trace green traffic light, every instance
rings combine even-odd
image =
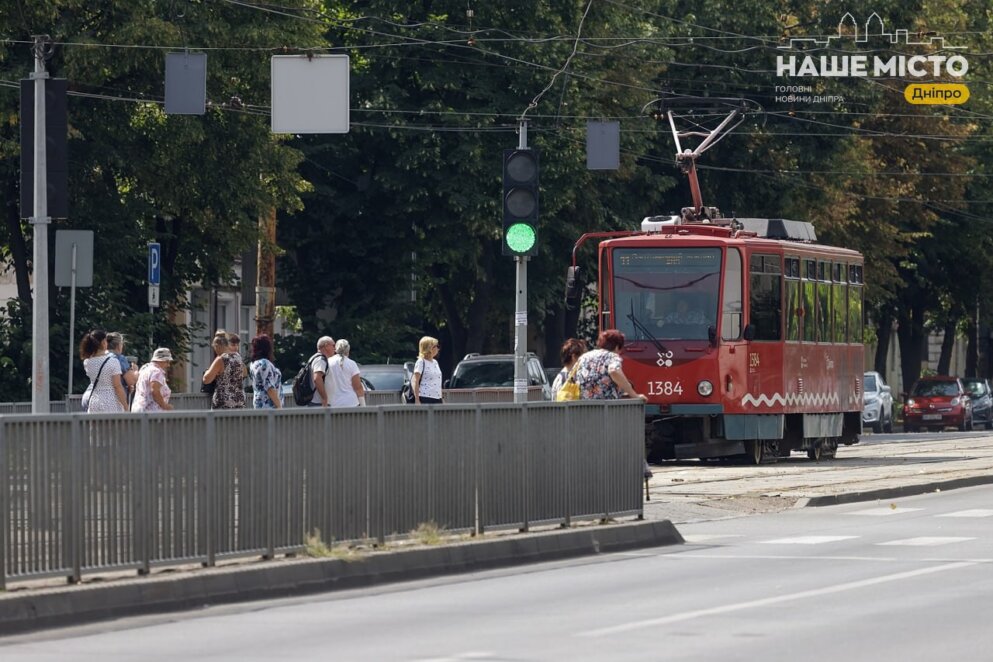
[[[530,224],[524,223],[516,223],[507,228],[505,239],[507,246],[515,253],[522,254],[531,251],[536,242],[536,234],[534,229]]]

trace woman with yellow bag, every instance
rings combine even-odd
[[[647,401],[647,397],[637,392],[622,370],[622,358],[619,353],[624,349],[625,337],[621,330],[609,329],[599,335],[596,349],[586,352],[576,361],[576,365],[569,378],[578,385],[581,399],[619,399],[625,397],[640,399],[643,403]],[[652,472],[646,460],[644,466],[644,476],[646,480],[652,477]]]
[[[580,400],[580,390],[578,384],[575,380],[575,374],[578,358],[587,351],[586,341],[570,337],[562,346],[560,353],[560,358],[563,366],[553,382],[552,389],[552,398],[556,401]]]

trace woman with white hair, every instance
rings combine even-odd
[[[131,411],[136,412],[148,412],[169,411],[174,408],[169,402],[171,391],[167,383],[166,371],[168,370],[173,359],[171,352],[168,348],[158,348],[154,352],[150,361],[140,369]]]
[[[325,385],[331,383],[330,407],[353,407],[365,404],[365,392],[360,379],[360,371],[358,365],[349,358],[350,345],[347,339],[339,339],[335,344],[335,355],[328,361],[328,368],[329,374],[325,376]]]

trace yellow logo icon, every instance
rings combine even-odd
[[[917,105],[928,104],[963,104],[969,99],[970,91],[965,84],[909,84],[905,89],[904,95],[907,102]]]

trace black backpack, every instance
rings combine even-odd
[[[293,379],[292,388],[295,403],[299,406],[305,406],[311,403],[316,389],[313,378],[312,369],[313,361],[322,354],[316,353],[304,364]]]

